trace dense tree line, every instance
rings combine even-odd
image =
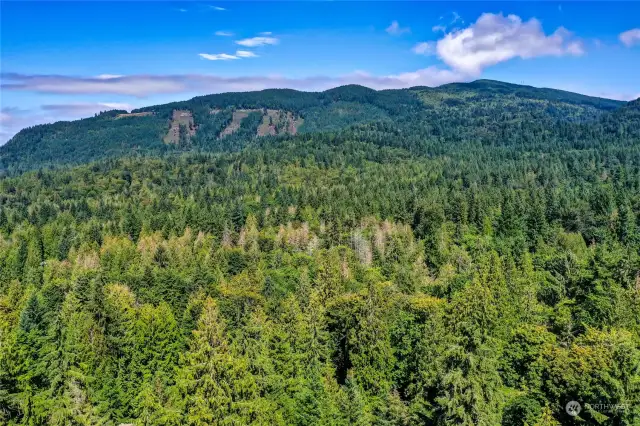
[[[571,97],[563,105],[565,117],[541,112],[537,100],[501,93],[505,109],[476,93],[459,95],[464,104],[433,97],[422,87],[413,94],[429,107],[372,123],[352,123],[340,130],[290,136],[253,138],[261,114],[250,116],[226,147],[214,134],[231,120],[232,107],[216,112],[192,110],[204,129],[184,147],[154,151],[154,155],[104,159],[70,168],[42,169],[0,179],[0,423],[11,425],[201,425],[224,424],[297,425],[637,425],[640,420],[640,149],[638,102],[613,110]],[[333,93],[329,108],[349,106],[376,93],[354,88]],[[578,417],[571,417],[564,408],[572,400],[583,405]]]
[[[406,151],[367,144],[291,140],[233,154],[105,161],[64,171],[41,171],[2,181],[0,275],[2,343],[0,377],[4,422],[23,424],[108,424],[131,421],[140,424],[353,424],[553,424],[570,421],[563,408],[566,402],[621,404],[638,400],[640,305],[637,163],[622,168],[618,160],[575,152],[573,159],[584,167],[573,169],[563,155],[489,156],[490,163],[410,156]],[[592,424],[633,424],[638,415],[636,406],[614,412],[584,411],[580,417]]]
[[[221,130],[230,122],[233,109],[276,109],[305,119],[298,132],[337,134],[352,140],[368,142],[380,137],[380,125],[393,131],[385,136],[384,145],[408,148],[412,153],[425,154],[427,147],[435,146],[442,150],[451,144],[472,143],[536,146],[551,143],[561,146],[598,142],[610,146],[612,132],[627,138],[632,134],[637,137],[639,116],[627,113],[638,108],[620,102],[549,89],[541,89],[486,80],[470,83],[445,85],[437,88],[416,87],[411,89],[377,91],[356,85],[344,86],[317,93],[278,89],[241,93],[227,93],[196,97],[191,100],[141,108],[132,112],[153,114],[143,117],[115,118],[121,111],[108,111],[88,119],[35,126],[21,131],[4,146],[0,147],[0,173],[14,174],[33,169],[83,163],[104,158],[194,151],[217,152],[235,151],[254,143],[262,143],[257,137],[258,117],[253,114],[242,122],[240,131],[220,139]],[[196,138],[184,138],[180,144],[163,144],[163,138],[169,129],[172,115],[175,110],[192,111]]]

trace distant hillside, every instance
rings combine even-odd
[[[380,91],[352,85],[314,94],[283,90],[215,95],[131,112],[113,111],[88,119],[25,129],[0,151],[9,176],[0,176],[0,425],[262,425],[285,426],[530,425],[639,426],[640,381],[640,106],[494,82]],[[566,409],[567,401],[599,401],[573,417]],[[597,407],[628,407],[596,411]]]
[[[232,151],[240,149],[260,137],[291,137],[298,134],[337,132],[363,136],[367,126],[366,137],[380,137],[380,125],[421,138],[422,143],[442,138],[454,142],[462,139],[496,143],[508,143],[510,134],[524,125],[548,129],[561,123],[593,123],[623,106],[624,102],[587,96],[553,89],[537,88],[487,80],[473,82],[448,84],[436,88],[422,87],[379,91],[356,85],[342,86],[322,92],[304,92],[287,89],[271,89],[254,92],[224,93],[196,97],[190,100],[140,108],[128,114],[124,111],[112,111],[81,120],[36,126],[22,130],[0,149],[0,170],[15,172],[43,167],[83,163],[101,158],[145,154],[153,155],[174,151]],[[390,145],[407,144],[390,141]]]
[[[599,117],[603,112],[612,111],[622,106],[625,102],[601,98],[591,97],[561,90],[524,86],[489,80],[480,80],[469,83],[454,83],[441,86],[437,88],[415,88],[411,89],[428,107],[437,108],[458,107],[475,115],[498,116],[503,112],[508,118],[531,119],[545,119],[549,118],[566,121],[588,121]]]
[[[616,109],[621,106],[624,102],[608,99],[588,96],[561,90],[545,88],[538,88],[531,86],[519,85],[492,80],[483,79],[468,83],[452,83],[438,87],[437,90],[442,92],[457,93],[474,93],[478,99],[484,99],[501,96],[507,96],[528,99],[572,104],[586,107],[589,106],[604,110],[611,110]]]

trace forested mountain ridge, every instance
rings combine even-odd
[[[15,425],[312,425],[557,426],[563,424],[636,426],[640,417],[640,103],[622,103],[578,96],[562,101],[552,99],[563,94],[515,86],[518,96],[502,83],[481,81],[464,85],[381,91],[351,85],[318,94],[281,90],[218,95],[133,112],[153,115],[121,116],[118,110],[80,121],[35,127],[21,132],[1,154],[9,173],[0,179],[0,424]],[[304,120],[299,133],[257,137],[263,109],[285,111]],[[193,138],[183,132],[177,144],[162,141],[178,111],[186,126],[193,120],[198,127]],[[219,137],[238,110],[250,111],[233,134]],[[574,417],[565,408],[570,401],[580,402],[582,410]]]
[[[357,85],[344,86],[322,92],[303,92],[287,89],[270,89],[257,92],[226,93],[196,97],[191,100],[141,108],[127,115],[125,111],[109,111],[87,119],[36,126],[22,130],[0,149],[0,171],[14,173],[35,168],[74,164],[110,157],[117,157],[135,154],[160,154],[170,151],[207,151],[212,152],[237,150],[254,140],[260,134],[287,136],[293,133],[341,132],[355,125],[389,123],[401,130],[413,132],[419,127],[421,139],[445,138],[451,141],[494,137],[495,125],[509,126],[519,122],[535,120],[541,128],[560,122],[590,123],[623,106],[623,102],[592,97],[550,89],[542,89],[487,80],[479,80],[471,83],[455,83],[434,88],[418,87],[407,89],[377,91]],[[172,127],[172,117],[175,111],[185,111],[193,116],[192,127],[183,129],[179,138],[176,131],[174,144],[167,144],[167,134]],[[282,116],[290,117],[288,122],[270,123],[269,110],[279,111]],[[225,131],[235,119],[234,111],[247,111],[231,131]],[[270,131],[258,131],[261,125],[272,124]],[[295,122],[295,131],[289,124]]]

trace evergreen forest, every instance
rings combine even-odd
[[[107,111],[90,118],[25,128],[0,149],[0,425],[381,425],[477,425],[481,426],[640,425],[640,99],[629,103],[480,79],[441,86],[379,91],[351,85],[316,93],[285,90],[219,94],[131,111]],[[177,143],[164,141],[175,111],[190,111],[194,125],[180,125]],[[565,410],[570,400],[582,404],[578,414]],[[258,136],[260,123],[270,126],[270,135]]]

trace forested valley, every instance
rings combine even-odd
[[[624,103],[563,92],[488,81],[380,92],[351,85],[316,94],[283,90],[215,95],[133,111],[151,115],[114,118],[123,111],[25,129],[0,150],[0,424],[15,425],[565,425],[640,425],[640,100]],[[283,110],[301,122],[299,132],[276,130],[268,136],[256,136],[263,112],[249,112],[233,135],[220,136],[240,108]],[[194,134],[190,137],[183,126],[177,145],[162,141],[175,110],[193,112]],[[570,401],[578,401],[583,409],[574,417],[565,408]]]

